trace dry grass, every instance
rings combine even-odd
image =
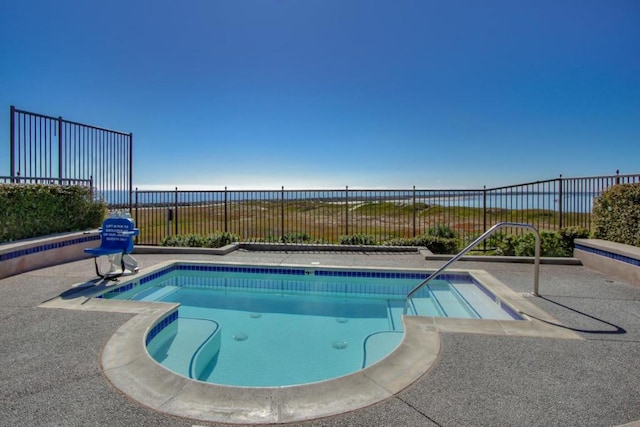
[[[404,202],[351,202],[347,205],[340,202],[298,200],[294,201],[263,200],[259,201],[229,202],[226,206],[222,203],[196,204],[172,207],[174,217],[170,224],[172,234],[208,234],[224,231],[235,233],[244,241],[278,241],[282,236],[306,233],[312,241],[332,243],[338,242],[341,236],[360,233],[372,235],[378,242],[396,238],[408,238],[420,235],[436,225],[446,225],[458,233],[463,241],[470,241],[496,222],[506,221],[533,224],[540,230],[557,230],[559,226],[559,215],[556,211],[535,209],[517,210],[472,208],[460,206],[450,207],[421,204],[412,205]],[[167,234],[167,206],[139,208],[133,212],[136,225],[140,230],[138,244],[158,244]],[[563,218],[563,226],[588,224],[589,213],[573,213]]]

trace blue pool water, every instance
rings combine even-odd
[[[158,325],[147,338],[147,348],[151,356],[166,367],[189,378],[225,385],[263,387],[310,383],[349,374],[377,362],[391,352],[402,340],[402,317],[407,292],[423,279],[415,274],[355,273],[318,270],[266,269],[255,268],[237,271],[201,271],[183,266],[139,280],[102,296],[108,298],[180,303],[178,314]],[[489,292],[469,276],[456,274],[440,276],[446,280],[434,280],[414,297],[409,308],[409,314],[425,316],[513,319],[512,315],[493,300]]]

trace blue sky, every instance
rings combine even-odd
[[[0,176],[9,174],[8,106],[134,133],[134,185],[145,189],[153,185],[239,189],[316,188],[467,188],[518,183],[558,177],[640,172],[640,0],[437,1],[377,0],[145,1],[0,1],[0,110]]]

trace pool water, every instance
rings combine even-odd
[[[236,386],[268,387],[310,383],[346,375],[375,363],[393,351],[402,339],[402,318],[406,294],[421,280],[413,278],[323,276],[311,275],[304,271],[304,275],[280,274],[276,271],[252,273],[183,271],[177,270],[120,292],[106,293],[104,298],[180,303],[177,319],[148,339],[147,348],[152,357],[169,369],[187,377],[212,383]],[[454,275],[445,280],[434,280],[411,300],[408,314],[427,316],[512,319],[479,285],[470,279]]]

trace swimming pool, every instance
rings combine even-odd
[[[101,298],[180,303],[180,308],[151,328],[146,337],[147,350],[154,359],[169,369],[185,377],[218,384],[254,387],[268,387],[310,383],[346,375],[376,363],[395,349],[403,338],[402,313],[407,293],[418,283],[428,276],[427,272],[368,269],[295,268],[267,266],[220,265],[201,263],[177,263],[102,294]],[[410,315],[460,318],[521,319],[514,310],[500,301],[469,273],[443,274],[414,297],[409,307]]]

